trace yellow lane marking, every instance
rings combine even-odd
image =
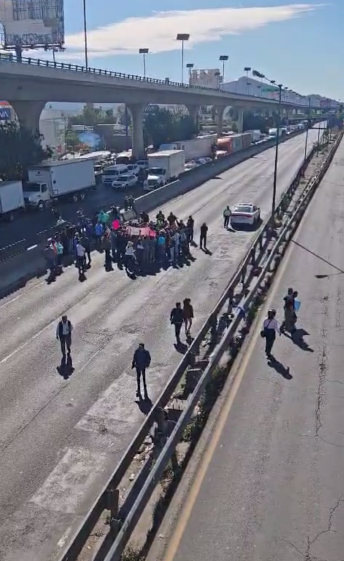
[[[185,505],[179,517],[177,525],[170,540],[166,553],[164,557],[164,561],[174,561],[198,496],[210,464],[219,442],[228,419],[228,417],[252,356],[255,347],[260,336],[259,319],[266,312],[275,296],[285,273],[291,257],[292,251],[295,251],[296,246],[291,242],[276,274],[272,288],[258,318],[258,324],[255,331],[252,336],[241,362],[238,367],[237,373],[231,389],[220,413],[211,441],[210,441],[198,468],[186,500]],[[315,199],[314,196],[302,219],[299,227],[293,239],[297,239],[300,235],[304,223]]]

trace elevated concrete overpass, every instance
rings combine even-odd
[[[180,104],[186,106],[191,116],[196,119],[200,105],[212,105],[216,108],[218,120],[218,130],[222,129],[223,114],[226,107],[233,106],[238,109],[238,130],[242,130],[244,109],[255,108],[268,108],[272,110],[278,107],[278,101],[267,98],[227,92],[221,90],[189,85],[163,80],[154,79],[97,69],[87,69],[83,66],[28,58],[24,58],[19,63],[14,55],[0,54],[0,70],[1,98],[7,100],[15,110],[21,125],[37,131],[41,112],[47,102],[126,103],[132,115],[133,137],[133,154],[139,158],[143,153],[143,111],[148,104]],[[286,110],[298,109],[302,106],[282,100],[282,107]]]

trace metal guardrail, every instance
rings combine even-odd
[[[167,79],[164,80],[140,76],[138,75],[115,72],[108,70],[92,68],[74,64],[55,61],[44,60],[28,57],[22,57],[19,62],[16,55],[12,54],[0,53],[0,62],[19,64],[28,64],[34,66],[46,67],[102,76],[112,77],[119,79],[128,79],[133,81],[177,87],[185,90],[194,91],[192,90],[221,94],[227,98],[233,98],[233,95],[244,100],[258,100],[267,101],[271,103],[278,102],[270,98],[256,95],[249,95],[232,92],[227,92],[224,90],[194,85],[185,84],[178,82],[171,81]],[[305,105],[288,102],[283,102],[281,105],[293,107],[305,107]]]
[[[161,414],[161,410],[165,408],[178,385],[188,369],[194,362],[200,347],[206,336],[214,327],[218,316],[236,285],[240,282],[245,283],[253,276],[252,271],[247,277],[247,270],[250,264],[257,264],[256,255],[262,257],[267,246],[271,242],[270,215],[264,222],[257,233],[246,255],[241,262],[231,279],[226,290],[207,319],[173,374],[168,381],[150,412],[137,433],[131,442],[117,467],[93,505],[86,517],[74,534],[65,550],[61,556],[59,561],[76,561],[81,551],[105,509],[111,509],[111,502],[116,491],[139,449],[150,432],[154,424],[158,421]],[[295,175],[288,190],[284,193],[279,204],[276,209],[276,215],[283,209],[286,199],[292,197],[298,186],[301,177],[306,166],[314,154],[315,146]],[[128,527],[124,522],[123,531]],[[111,561],[113,557],[107,557],[107,561]]]
[[[211,361],[202,373],[194,391],[188,399],[187,404],[148,476],[145,481],[137,498],[125,519],[112,546],[106,556],[104,561],[119,561],[127,543],[154,490],[157,486],[179,442],[188,423],[192,416],[196,406],[210,379],[212,374],[237,331],[242,319],[238,313],[230,327],[224,333],[213,355]],[[315,190],[316,186],[320,183],[330,164],[343,135],[341,135],[332,149],[325,163],[318,176],[312,179],[293,214],[282,229],[267,259],[265,264],[248,296],[245,296],[239,306],[247,311],[256,296],[257,292],[261,286],[266,275],[271,272],[271,267],[278,253],[281,244],[285,243],[288,232],[293,234]]]

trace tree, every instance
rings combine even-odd
[[[30,130],[20,127],[15,122],[10,122],[0,126],[0,177],[4,180],[13,180],[17,179],[21,180],[26,178],[26,172],[28,167],[32,165],[36,165],[47,159],[52,158],[52,150],[49,148],[43,149],[41,142],[41,136],[38,132],[33,134]]]
[[[158,147],[162,144],[174,141],[173,140],[173,136],[174,118],[172,113],[166,109],[154,108],[156,107],[150,108],[148,107],[144,116],[144,129],[145,139],[147,144],[153,144],[154,147]]]
[[[117,119],[119,124],[130,127],[131,125],[131,114],[128,108],[127,110],[126,110],[125,106],[119,106],[117,110]]]
[[[146,110],[144,117],[144,131],[146,144],[153,144],[153,146],[157,148],[162,144],[169,143],[181,140],[188,140],[198,133],[199,129],[190,116],[182,113],[175,114],[164,108],[160,108],[155,106],[149,106]]]
[[[85,105],[83,111],[78,115],[69,118],[69,129],[74,125],[82,125],[89,126],[93,127],[99,124],[115,124],[116,120],[112,110],[110,109],[104,111],[102,107],[94,107],[89,105]]]
[[[70,130],[66,132],[65,140],[66,146],[68,150],[72,150],[76,148],[80,145],[80,140],[77,134],[73,131]]]
[[[258,114],[254,112],[249,111],[245,111],[244,113],[243,126],[243,130],[259,130],[264,133],[268,132],[269,128],[274,127],[277,121],[278,116],[275,112],[272,117],[268,117],[264,114]]]

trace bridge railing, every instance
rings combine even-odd
[[[154,78],[144,77],[132,74],[128,74],[101,69],[92,68],[74,64],[55,61],[44,60],[28,57],[22,57],[20,62],[15,54],[0,53],[0,63],[6,62],[9,63],[22,64],[59,69],[76,72],[81,72],[94,75],[105,76],[121,79],[133,80],[135,81],[176,87],[192,91],[203,91],[220,93],[226,96],[231,97],[235,96],[247,100],[252,99],[271,102],[276,101],[270,98],[256,95],[250,95],[222,90],[221,89],[209,88],[205,86],[184,84],[179,82],[175,82],[168,79],[163,80]],[[287,102],[283,102],[283,105],[289,105],[295,107],[295,103]]]

